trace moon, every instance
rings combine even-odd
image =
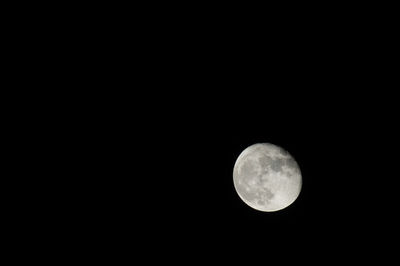
[[[302,178],[300,169],[296,161],[287,151],[280,147],[269,143],[259,143],[250,146],[243,151],[237,159],[234,166],[233,175],[234,186],[237,193],[242,200],[249,206],[257,210],[265,212],[273,212],[281,210],[289,206],[296,200],[300,193],[302,186]]]

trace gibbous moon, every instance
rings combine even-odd
[[[272,144],[266,143],[259,143],[248,147],[239,155],[234,166],[233,175],[234,186],[240,198],[249,206],[257,210],[267,212],[274,212],[285,208],[292,204],[297,198],[301,190],[302,184],[302,178],[299,166],[292,156],[288,152],[281,148]]]

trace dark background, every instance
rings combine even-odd
[[[38,177],[22,182],[28,191],[35,187],[33,200],[25,202],[26,218],[21,224],[36,236],[30,238],[33,246],[43,241],[47,250],[66,258],[81,254],[87,258],[130,260],[142,257],[150,263],[159,260],[186,263],[224,263],[231,260],[247,263],[295,263],[356,262],[365,257],[382,260],[390,257],[393,247],[390,239],[396,239],[397,183],[396,158],[398,145],[396,79],[394,40],[389,28],[357,20],[342,24],[335,15],[323,21],[324,13],[318,13],[312,18],[305,16],[290,21],[278,16],[250,15],[250,19],[227,12],[236,19],[223,19],[215,12],[212,21],[201,16],[188,23],[191,13],[182,18],[171,16],[153,18],[128,15],[107,16],[89,10],[78,16],[85,22],[73,24],[70,19],[57,23],[44,19],[42,25],[28,24],[23,27],[30,34],[24,35],[29,49],[21,41],[20,56],[25,63],[20,66],[29,72],[15,80],[15,88],[25,82],[40,89],[19,93],[17,100],[31,105],[16,122],[26,128],[17,134],[28,152],[21,153],[27,158],[36,158],[23,168]],[[303,187],[299,198],[286,209],[271,214],[255,211],[243,203],[234,190],[232,172],[236,158],[249,144],[269,142],[287,149],[299,163],[303,178]]]
[[[346,85],[351,79],[339,80],[342,88],[328,89],[321,88],[329,77],[310,76],[313,82],[318,81],[319,86],[307,91],[306,81],[296,79],[281,86],[281,77],[269,78],[267,72],[263,78],[256,79],[243,69],[240,82],[225,81],[225,85],[215,86],[220,77],[207,80],[207,86],[197,90],[188,88],[194,78],[181,74],[178,81],[187,80],[186,85],[175,91],[171,83],[164,92],[150,91],[137,96],[131,92],[113,97],[111,106],[100,116],[94,109],[93,116],[82,121],[81,132],[76,132],[76,150],[71,151],[67,168],[70,174],[65,177],[76,196],[68,195],[65,205],[71,210],[63,222],[67,231],[71,230],[78,245],[94,245],[93,253],[104,249],[121,255],[132,252],[153,260],[152,254],[156,253],[168,260],[186,261],[194,258],[205,263],[211,259],[224,260],[232,255],[235,259],[262,261],[263,256],[253,254],[267,254],[277,261],[318,260],[315,253],[338,262],[346,257],[355,260],[365,252],[390,251],[386,238],[394,235],[396,193],[394,193],[393,154],[397,136],[389,99],[388,106],[376,107],[376,102],[387,100],[380,92],[356,91]],[[255,211],[244,204],[234,190],[232,179],[233,165],[240,152],[248,146],[260,142],[269,142],[286,148],[298,161],[303,175],[303,189],[295,203],[280,212],[266,213]],[[285,72],[288,77],[304,72],[298,68],[297,73]],[[165,86],[165,82],[158,82],[159,87]],[[137,105],[131,102],[143,102]]]

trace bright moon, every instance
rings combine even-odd
[[[257,210],[267,212],[274,212],[286,208],[295,201],[301,191],[302,183],[302,179],[300,170],[298,164],[288,152],[281,148],[272,144],[266,143],[259,143],[246,148],[238,157],[234,166],[233,175],[234,186],[240,198],[249,206]]]

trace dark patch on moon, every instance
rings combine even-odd
[[[294,177],[293,176],[292,172],[288,171],[285,171],[285,176],[290,179],[290,178]]]
[[[264,205],[269,204],[270,200],[274,197],[274,193],[272,193],[269,189],[265,188],[261,193],[262,193],[262,198],[259,198],[260,196],[258,192],[257,195],[257,203],[261,205]]]
[[[291,158],[287,158],[285,162],[288,167],[296,171],[298,170],[298,165],[296,161],[293,158],[289,157]]]
[[[267,155],[264,155],[258,159],[258,163],[261,165],[262,173],[263,174],[267,174],[268,172],[268,168],[269,168],[274,171],[278,172],[283,170],[282,167],[286,164],[289,168],[293,168],[295,169],[297,168],[297,164],[293,158],[276,158],[274,159]]]
[[[268,200],[272,199],[274,197],[274,193],[273,193],[267,188],[263,189],[265,190],[264,194]]]
[[[265,205],[265,201],[260,199],[258,199],[257,202],[257,204],[261,205]]]
[[[271,163],[272,162],[272,158],[271,157],[267,155],[264,155],[258,159],[259,164],[260,164],[262,169],[266,169]]]
[[[282,168],[285,162],[285,160],[280,158],[276,158],[278,159],[273,159],[270,165],[272,170],[277,172],[282,171]]]
[[[257,183],[261,185],[262,185],[264,181],[263,178],[263,174],[261,173],[262,174],[258,174],[257,177]]]

